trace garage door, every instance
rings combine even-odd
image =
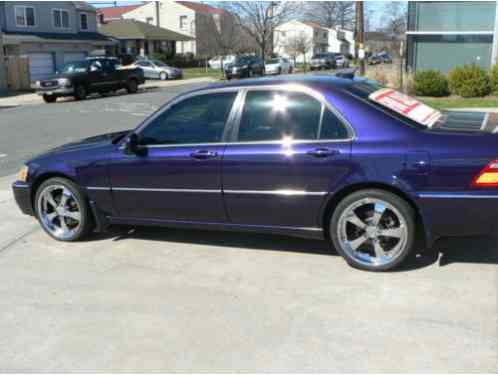
[[[64,63],[80,61],[85,60],[86,56],[86,53],[84,52],[66,52],[64,53],[64,57],[63,59]]]
[[[54,73],[54,61],[52,53],[30,53],[28,55],[30,62],[30,76],[32,82],[37,80],[44,79],[50,76]]]

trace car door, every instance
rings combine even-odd
[[[116,68],[116,64],[113,60],[109,59],[101,59],[102,69],[101,77],[102,81],[102,85],[105,90],[116,90],[120,88],[120,80],[119,73]]]
[[[224,149],[225,125],[229,119],[233,103],[237,95],[237,91],[233,89],[228,91],[218,92],[207,91],[182,98],[155,115],[135,132],[143,149],[142,153],[128,155],[121,147],[114,152],[110,161],[110,172],[114,206],[116,215],[120,217],[145,219],[217,222],[224,222],[226,217],[222,199],[221,184],[221,160]]]
[[[148,61],[139,61],[135,64],[138,66],[143,70],[145,78],[152,79],[157,78],[158,74],[153,64]]]
[[[352,132],[347,124],[326,104],[314,93],[273,88],[269,89],[247,89],[244,98],[244,103],[235,125],[233,143],[227,145],[223,160],[223,187],[225,202],[230,220],[235,224],[315,228],[321,226],[318,215],[328,193],[350,170],[350,156]]]

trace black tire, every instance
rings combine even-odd
[[[75,87],[75,94],[74,96],[76,100],[82,100],[86,99],[87,95],[87,90],[85,86],[83,85],[79,85]]]
[[[414,246],[416,235],[416,229],[415,212],[408,202],[394,194],[383,190],[373,189],[356,191],[342,199],[336,207],[330,218],[329,225],[329,233],[332,244],[337,251],[346,261],[351,266],[358,269],[379,272],[391,270],[395,268],[401,264],[411,252]],[[378,199],[390,204],[402,215],[406,223],[407,237],[404,246],[400,250],[396,257],[386,264],[372,265],[363,263],[348,254],[342,247],[337,231],[340,217],[347,208],[354,203],[367,198]]]
[[[126,91],[127,89],[128,94],[133,94],[137,93],[138,89],[138,84],[136,80],[134,79],[130,79],[127,85]]]
[[[46,233],[56,240],[66,242],[71,242],[81,240],[93,230],[95,226],[93,216],[87,198],[78,185],[68,179],[59,177],[51,178],[45,181],[38,187],[36,191],[34,204],[36,216],[41,226]],[[55,185],[61,185],[68,189],[74,197],[80,209],[80,213],[81,219],[79,227],[74,234],[67,238],[60,238],[54,235],[46,228],[42,222],[41,215],[39,211],[39,200],[44,189]]]
[[[50,95],[44,94],[43,97],[44,102],[47,103],[52,103],[56,102],[57,98],[57,96],[55,95]]]

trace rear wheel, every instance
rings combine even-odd
[[[47,103],[53,103],[57,100],[57,96],[55,95],[50,95],[44,94],[43,96],[43,100]]]
[[[43,229],[53,238],[60,241],[75,241],[81,239],[93,229],[93,220],[87,200],[77,185],[68,179],[58,177],[49,179],[41,184],[36,193],[35,202],[35,208],[37,217]]]
[[[373,271],[385,271],[393,269],[403,261],[413,248],[416,230],[415,225],[415,215],[411,206],[405,201],[396,195],[385,191],[372,189],[355,192],[343,199],[335,209],[330,221],[329,233],[334,246],[349,264],[356,268]]]
[[[166,72],[161,72],[159,76],[159,79],[162,81],[164,81],[168,79],[168,76]]]
[[[138,84],[136,80],[135,79],[131,79],[128,83],[127,88],[126,88],[128,93],[131,94],[133,94],[137,92],[138,90]]]
[[[79,85],[75,87],[75,99],[80,100],[82,100],[86,99],[87,95],[87,91],[84,85]]]

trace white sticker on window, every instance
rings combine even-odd
[[[414,98],[392,89],[386,89],[377,90],[369,96],[369,99],[386,107],[424,126],[431,127],[439,120],[442,115],[438,110],[428,106]]]

